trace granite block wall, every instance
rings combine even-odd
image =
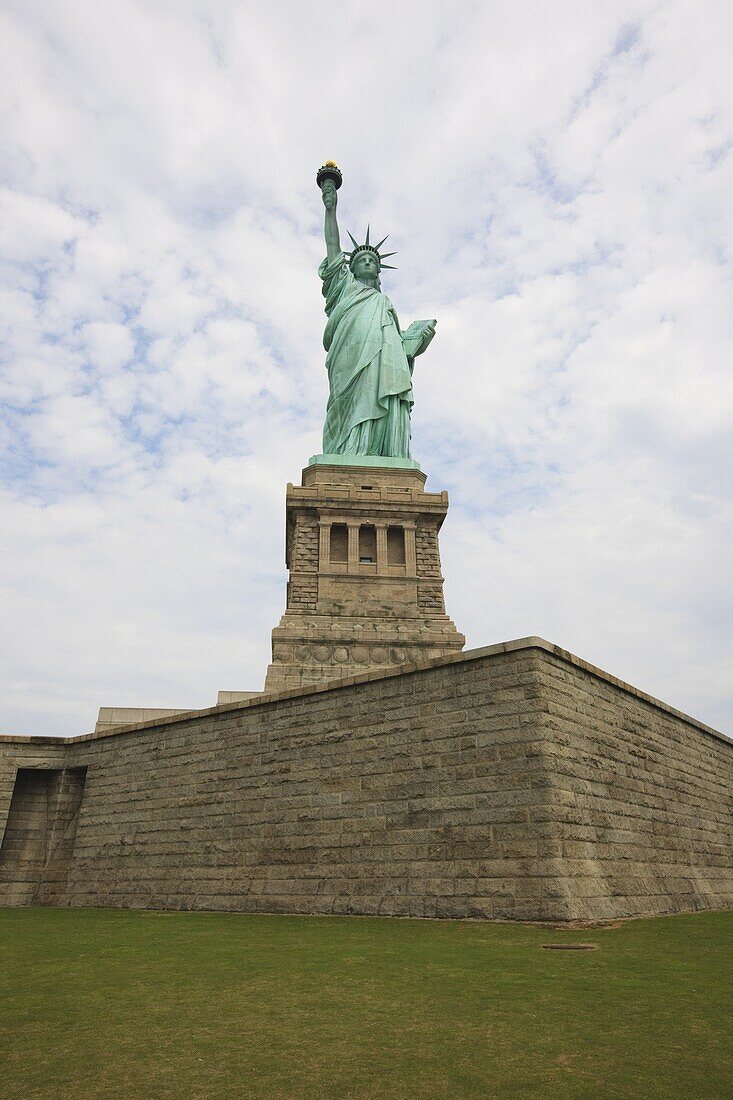
[[[42,904],[61,885],[62,890],[73,853],[74,832],[82,797],[83,783],[79,774],[64,768],[66,753],[63,744],[39,751],[40,746],[28,744],[17,759],[12,753],[0,753],[0,799],[2,819],[0,853],[0,902],[12,905]]]
[[[733,905],[733,746],[728,740],[539,639],[527,639],[409,667],[176,716],[126,730],[50,744],[4,738],[0,742],[0,813],[9,802],[15,768],[61,756],[64,768],[87,768],[73,851],[63,889],[53,891],[53,904],[278,912],[353,913],[539,920],[599,919]],[[0,849],[0,901],[3,889],[3,853]]]
[[[577,661],[545,653],[539,669],[548,767],[553,787],[553,832],[564,867],[563,889],[575,917],[602,918],[733,906],[733,744],[728,740],[643,697]]]

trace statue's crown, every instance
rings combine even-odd
[[[354,246],[353,250],[349,253],[345,253],[349,260],[349,264],[351,265],[356,256],[361,252],[368,251],[375,255],[379,261],[380,268],[397,269],[390,265],[383,263],[384,259],[397,254],[396,252],[386,253],[380,253],[379,250],[389,235],[385,236],[377,245],[372,245],[369,240],[371,227],[367,226],[365,242],[360,245],[349,231],[349,236]]]

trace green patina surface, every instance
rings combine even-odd
[[[353,237],[354,250],[348,254],[342,250],[337,215],[337,187],[330,176],[320,182],[325,211],[324,231],[327,255],[319,268],[328,321],[323,335],[330,389],[323,434],[323,452],[355,456],[381,456],[410,459],[410,413],[413,402],[412,375],[415,359],[426,350],[435,333],[435,319],[416,321],[404,332],[392,302],[381,290],[380,272],[385,266],[378,245],[370,245],[368,228],[365,242],[359,246]]]
[[[366,455],[321,454],[310,457],[308,465],[341,465],[353,467],[408,469],[420,470],[420,465],[416,460],[405,458],[392,458],[384,456]]]
[[[437,1100],[520,1097],[577,1098],[717,1098],[731,1096],[733,1054],[730,1039],[733,913],[708,913],[630,922],[614,928],[572,931],[521,925],[356,918],[321,918],[80,910],[0,909],[0,1094],[7,1100],[43,1098],[211,1098]],[[594,952],[546,951],[543,943],[580,941],[598,944]]]

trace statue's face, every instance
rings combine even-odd
[[[365,251],[359,253],[352,263],[352,271],[355,278],[377,278],[379,274],[379,259],[371,252]]]

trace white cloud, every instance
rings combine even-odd
[[[343,229],[390,231],[399,269],[384,281],[404,320],[437,315],[439,336],[415,370],[414,452],[453,500],[442,543],[450,612],[473,646],[538,632],[711,723],[733,728],[728,560],[731,535],[733,188],[733,83],[727,56],[733,17],[723,1],[698,10],[679,2],[428,4],[241,5],[233,2],[53,4],[8,2],[0,15],[3,185],[0,191],[0,291],[3,496],[3,730],[70,734],[90,727],[99,704],[207,705],[219,688],[258,688],[284,598],[283,491],[318,446],[327,389],[322,350],[322,302],[315,270],[323,250],[314,168],[331,155],[346,169],[339,207]]]
[[[135,351],[135,340],[128,326],[115,322],[97,321],[90,322],[83,326],[83,341],[92,369],[100,375],[118,371],[132,360]]]

